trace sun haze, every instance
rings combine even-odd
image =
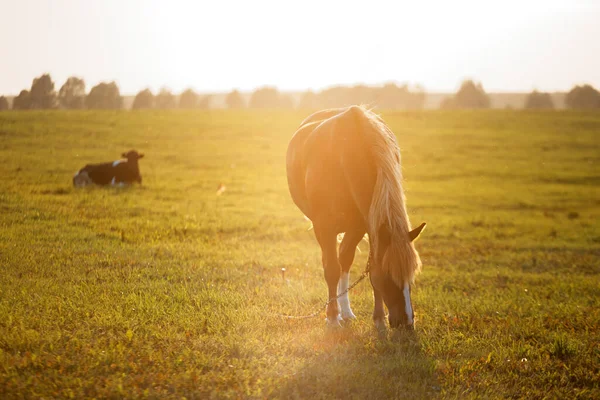
[[[0,94],[17,94],[21,89],[29,87],[33,78],[47,72],[51,74],[58,87],[71,75],[83,77],[89,88],[101,81],[117,81],[123,94],[132,94],[146,87],[156,90],[164,86],[178,92],[190,86],[200,91],[250,90],[263,85],[273,85],[284,90],[317,89],[336,84],[376,84],[391,81],[419,84],[429,91],[453,91],[463,78],[479,79],[490,91],[569,90],[574,84],[585,83],[600,87],[600,3],[590,0],[566,0],[482,2],[478,1],[373,1],[369,2],[323,1],[284,2],[278,1],[225,1],[211,2],[142,0],[89,2],[77,0],[0,0]]]

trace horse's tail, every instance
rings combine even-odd
[[[405,198],[402,186],[402,175],[400,159],[400,150],[394,134],[378,115],[360,106],[353,106],[348,109],[355,117],[361,132],[369,145],[377,173],[367,221],[371,247],[375,261],[380,265],[384,273],[389,274],[398,286],[403,287],[405,283],[412,282],[421,269],[421,261],[410,236],[411,228],[405,203]]]

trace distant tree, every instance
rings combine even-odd
[[[489,98],[480,82],[477,84],[471,80],[467,80],[462,83],[460,88],[456,94],[450,99],[442,102],[441,108],[459,108],[476,109],[489,108],[491,103]]]
[[[3,96],[0,96],[0,111],[4,111],[9,109],[9,104],[7,98]]]
[[[443,99],[440,104],[440,109],[451,109],[456,108],[454,104],[454,97],[452,96],[448,96],[444,98]]]
[[[171,109],[176,107],[176,101],[175,97],[172,92],[165,88],[164,88],[155,96],[154,103],[156,108],[161,109]]]
[[[198,95],[193,89],[189,88],[182,92],[179,99],[179,108],[187,109],[191,109],[196,108],[196,107],[198,103],[199,97]]]
[[[206,95],[201,98],[200,99],[197,104],[197,108],[202,109],[209,109],[211,104],[212,96],[210,95]]]
[[[395,83],[387,83],[382,87],[378,90],[376,102],[377,106],[387,109],[391,109],[404,108],[403,105],[405,98],[409,92],[407,85],[403,85],[402,87],[398,87]]]
[[[427,95],[424,87],[418,84],[413,87],[415,88],[410,92],[411,96],[409,100],[407,108],[414,109],[423,109],[425,106],[426,97]]]
[[[294,105],[289,96],[284,95],[280,94],[276,88],[267,86],[258,89],[253,92],[250,99],[249,104],[249,108],[290,108]]]
[[[348,88],[348,99],[354,104],[362,104],[368,106],[375,106],[377,88],[375,88],[364,85],[360,85],[356,85],[352,87]]]
[[[225,102],[228,108],[233,109],[243,108],[245,107],[245,103],[239,91],[235,90],[231,91],[226,97]]]
[[[139,92],[135,97],[132,107],[132,109],[148,109],[154,107],[154,96],[151,91],[147,88]]]
[[[251,95],[249,102],[249,108],[277,108],[279,101],[279,93],[277,89],[273,87],[261,87],[263,88],[256,89]]]
[[[89,109],[120,109],[122,106],[122,98],[118,87],[115,82],[106,83],[102,82],[92,88],[85,99],[85,106]]]
[[[30,92],[31,104],[31,109],[49,109],[56,108],[57,104],[57,100],[53,82],[49,74],[45,74],[33,80]]]
[[[539,92],[535,90],[527,95],[524,106],[525,109],[554,109],[554,105],[551,97],[549,93]]]
[[[309,89],[308,91],[304,92],[301,97],[297,107],[299,109],[316,109],[320,107],[319,104],[319,96]]]
[[[69,77],[60,89],[58,95],[58,99],[61,107],[68,109],[80,109],[84,107],[86,93],[85,92],[85,84],[84,80],[77,77]]]
[[[459,90],[454,97],[456,105],[460,108],[490,108],[490,100],[480,83],[474,83],[471,79],[463,82]]]
[[[278,108],[286,109],[290,109],[294,108],[294,101],[292,97],[292,96],[285,94],[280,94]]]
[[[581,86],[576,86],[568,92],[565,98],[565,104],[567,108],[578,109],[591,109],[600,108],[600,93],[595,88],[590,85],[585,85]]]
[[[417,86],[412,90],[405,84],[399,87],[394,83],[389,83],[375,90],[373,94],[375,95],[374,105],[380,108],[393,109],[421,109],[424,107],[425,97],[424,89],[419,86]]]
[[[334,86],[323,90],[318,93],[319,104],[323,107],[330,108],[348,106],[354,104],[366,104],[370,102],[365,99],[361,99],[357,92],[352,89],[353,88],[342,86]]]
[[[377,104],[378,93],[378,88],[375,88],[363,85],[357,85],[352,87],[342,86],[336,86],[325,89],[318,93],[318,101],[320,106],[328,108],[342,107],[354,104],[362,104],[368,106],[373,106]]]
[[[14,98],[12,108],[15,110],[24,110],[31,109],[31,99],[30,92],[27,90],[22,90],[17,97]]]

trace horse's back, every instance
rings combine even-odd
[[[307,139],[317,125],[318,121],[308,124],[303,123],[301,127],[295,132],[288,145],[286,157],[286,168],[289,190],[294,203],[298,206],[305,215],[309,216],[308,203],[306,196],[306,189],[304,183],[305,162],[304,161],[304,147]]]
[[[328,109],[318,111],[310,115],[301,122],[300,127],[313,122],[322,122],[325,120],[340,114],[348,109],[346,108],[334,108]]]
[[[348,224],[364,223],[368,214],[376,173],[367,144],[351,109],[331,109],[313,114],[306,119],[290,141],[287,156],[287,169],[290,192],[296,205],[315,223],[315,218],[325,218],[340,231],[345,231]]]

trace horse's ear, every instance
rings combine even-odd
[[[127,158],[127,153],[122,153],[122,157]]]
[[[411,242],[415,241],[419,236],[425,227],[426,225],[426,223],[422,223],[421,225],[409,232],[409,238]]]
[[[139,153],[138,158],[140,159],[144,157],[144,153]]]

